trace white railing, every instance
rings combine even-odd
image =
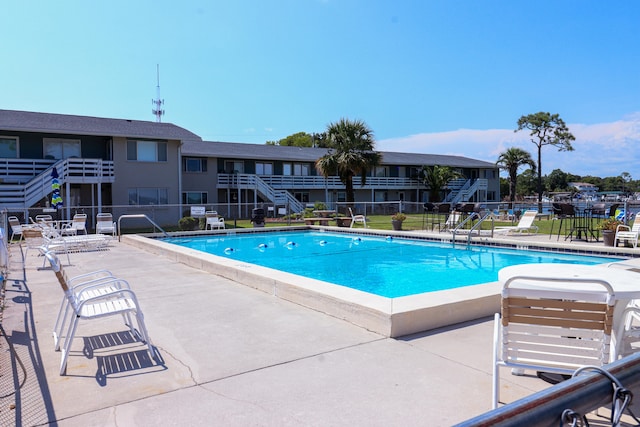
[[[449,190],[450,189],[458,187],[458,189],[453,191],[446,197],[445,201],[454,204],[469,201],[478,191],[482,190],[486,190],[488,187],[488,179],[476,179],[475,181],[467,180],[463,185],[459,187],[458,186],[458,180],[453,180],[457,182],[453,185],[448,185]]]
[[[269,201],[277,205],[285,206],[289,206],[289,210],[293,212],[301,212],[305,207],[287,191],[282,189],[277,190],[263,180],[258,175],[248,174],[220,174],[218,177],[218,187],[230,189],[250,189],[255,191]]]
[[[42,159],[18,159],[0,158],[0,179],[2,183],[21,184],[26,183],[34,177],[42,173],[56,162],[56,160]]]
[[[51,172],[54,166],[57,167],[60,183],[103,183],[114,182],[115,178],[113,162],[99,159],[89,159],[71,158],[55,162],[51,160],[34,160],[28,161],[17,159],[1,159],[0,166],[0,205],[8,208],[19,209],[28,208],[52,192],[51,182],[52,184]],[[27,171],[33,171],[36,175],[26,176]],[[12,179],[1,178],[6,174]]]
[[[277,189],[344,189],[344,183],[336,176],[325,178],[322,176],[299,176],[277,175],[260,175],[259,178],[272,188]],[[394,177],[366,177],[366,183],[363,188],[398,189],[416,189],[423,188],[421,182],[415,179]],[[239,174],[218,174],[220,188],[225,188],[224,186],[237,181],[232,177],[239,176],[255,176],[257,175]],[[358,176],[353,178],[354,187],[361,187],[362,182],[361,177]]]

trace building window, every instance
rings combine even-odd
[[[337,192],[337,202],[340,203],[346,202],[346,192],[342,191],[338,191],[340,192]]]
[[[129,205],[159,205],[168,204],[168,190],[165,188],[133,188],[128,190]]]
[[[43,138],[43,154],[45,159],[65,159],[73,157],[80,158],[81,156],[81,140],[54,138]]]
[[[240,174],[244,173],[244,162],[240,161],[225,161],[225,173],[231,174],[236,173],[240,173]]]
[[[388,201],[387,196],[387,192],[385,191],[374,191],[374,202],[386,202]]]
[[[189,205],[199,205],[208,203],[208,192],[184,192],[182,195],[182,203]]]
[[[488,179],[495,179],[495,170],[485,170],[485,178]]]
[[[0,158],[18,158],[18,137],[0,137]]]
[[[309,203],[309,192],[295,192],[294,195],[295,198],[299,201],[303,203]]]
[[[388,175],[388,168],[383,166],[377,166],[373,171],[373,176],[376,177],[387,177]]]
[[[141,141],[129,140],[127,143],[127,160],[147,162],[167,162],[167,142],[149,141]]]
[[[183,171],[185,172],[198,173],[202,173],[207,171],[207,158],[183,157]]]
[[[496,192],[494,191],[487,191],[487,201],[495,201],[497,200],[496,196]]]
[[[283,175],[309,176],[311,168],[310,164],[302,163],[283,163]]]
[[[273,173],[273,164],[271,163],[267,163],[257,162],[256,165],[256,174],[259,175],[272,175]]]

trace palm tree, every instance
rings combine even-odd
[[[353,176],[360,175],[362,179],[361,184],[365,185],[367,172],[381,163],[381,154],[374,151],[375,144],[372,130],[362,121],[342,118],[337,122],[328,125],[326,131],[326,139],[328,143],[329,152],[316,161],[316,169],[324,176],[337,175],[345,186],[347,203],[352,206],[355,200],[353,185]]]
[[[441,194],[450,180],[462,177],[462,174],[458,171],[447,166],[442,166],[436,165],[430,166],[424,165],[419,173],[425,185],[430,189],[429,198],[429,202],[437,202],[441,201]]]
[[[536,164],[533,160],[530,153],[522,149],[513,147],[500,154],[496,164],[501,169],[507,171],[509,178],[509,199],[511,203],[510,208],[513,208],[513,202],[515,201],[517,178],[518,169],[522,166],[528,166],[532,169],[536,168]]]

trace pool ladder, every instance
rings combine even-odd
[[[470,246],[472,234],[476,231],[480,234],[479,228],[485,220],[490,219],[492,224],[491,225],[491,237],[493,237],[494,219],[489,210],[478,221],[478,222],[472,226],[469,230],[464,230],[467,235],[467,246]],[[473,214],[466,218],[452,230],[452,241],[455,246],[456,240],[456,235],[460,229],[464,229],[465,226],[468,222],[473,220],[474,216]]]
[[[155,227],[154,230],[155,232],[155,228],[159,229],[163,234],[165,237],[169,237],[169,236],[165,230],[163,229],[150,218],[145,214],[128,214],[124,215],[121,215],[118,219],[117,227],[118,237],[118,241],[120,241],[121,233],[121,229],[120,224],[122,219],[125,218],[145,218]]]

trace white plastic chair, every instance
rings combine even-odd
[[[87,234],[86,228],[87,214],[78,213],[80,214],[75,214],[71,222],[65,227],[61,229],[61,234],[66,235],[76,235],[81,232],[84,234]]]
[[[448,216],[444,224],[443,232],[444,231],[450,231],[456,228],[456,226],[460,223],[462,218],[462,214],[460,212],[456,211],[452,211]]]
[[[45,256],[49,262],[64,292],[73,313],[61,350],[60,375],[65,375],[67,362],[74,336],[80,320],[88,320],[116,315],[125,317],[125,322],[134,336],[147,345],[149,353],[154,357],[154,351],[144,323],[144,317],[135,294],[130,288],[127,282],[122,279],[112,279],[121,283],[116,290],[98,295],[89,295],[90,287],[80,290],[76,294],[70,289],[58,259],[54,254],[46,251]],[[137,330],[133,325],[131,315],[134,315],[137,321]]]
[[[638,244],[638,239],[640,232],[640,215],[636,215],[633,223],[631,227],[624,225],[618,225],[616,229],[616,234],[614,240],[614,246],[617,246],[619,241],[628,241],[632,243],[634,248],[636,248]]]
[[[366,217],[363,215],[354,215],[354,214],[351,207],[348,207],[351,217],[351,221],[350,228],[354,228],[352,227],[357,223],[362,223],[365,228],[367,227],[366,222]]]
[[[206,223],[205,226],[205,230],[208,229],[213,230],[214,228],[219,229],[224,229],[225,227],[224,218],[220,217],[216,211],[206,211],[205,214],[205,219]]]
[[[65,253],[66,255],[68,264],[71,265],[69,251],[67,247],[67,243],[62,237],[49,237],[46,231],[36,226],[23,229],[24,242],[26,246],[25,255],[25,259],[30,249],[40,250],[41,252],[45,251],[49,251],[53,253]],[[47,260],[43,259],[43,268]]]
[[[522,214],[519,221],[517,225],[513,226],[497,226],[493,229],[495,233],[507,233],[516,232],[520,233],[527,232],[531,232],[538,233],[538,227],[532,224],[537,216],[537,211],[533,210],[528,210]]]
[[[11,228],[12,233],[10,238],[10,242],[14,240],[15,236],[19,236],[20,237],[19,241],[23,240],[23,233],[22,235],[23,227],[19,220],[16,216],[9,216],[8,219],[9,224]]]
[[[96,217],[96,234],[105,234],[115,236],[116,232],[116,224],[113,220],[113,217],[111,213],[98,213]]]
[[[495,314],[493,360],[493,409],[497,408],[499,400],[499,372],[501,367],[506,367],[564,374],[571,374],[579,367],[590,365],[601,366],[609,363],[611,352],[616,360],[616,348],[611,349],[612,324],[615,300],[613,289],[606,281],[592,279],[568,279],[556,280],[544,278],[517,276],[508,280],[503,287],[501,314]],[[586,283],[594,283],[602,286],[602,292],[582,292],[557,286],[561,282]]]

